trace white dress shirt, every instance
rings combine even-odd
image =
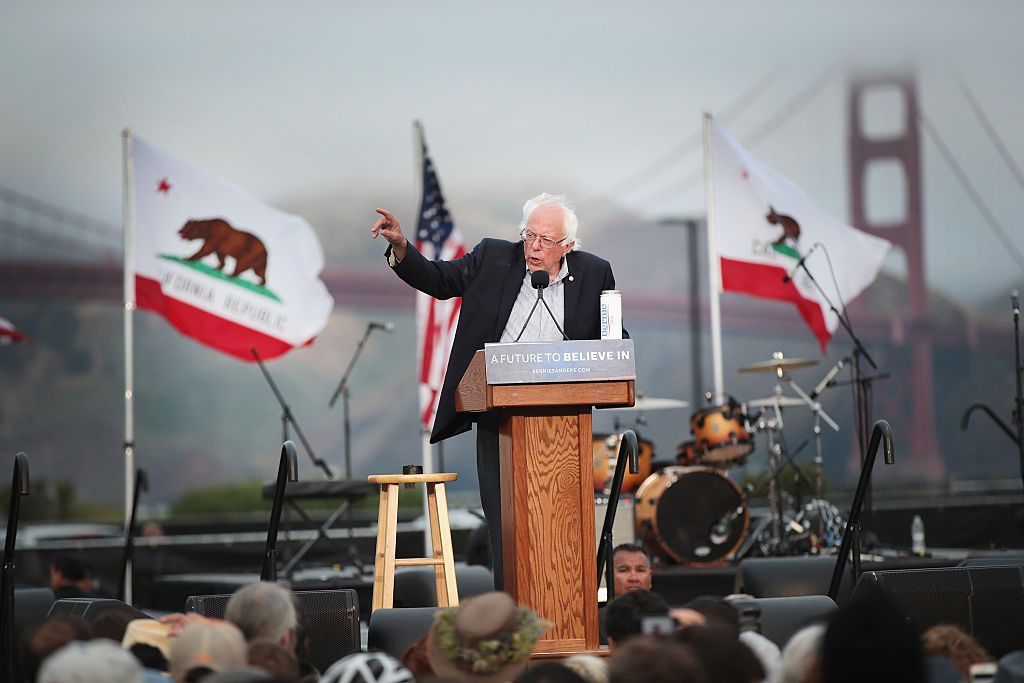
[[[519,293],[511,312],[509,319],[500,339],[502,343],[514,342],[526,323],[526,328],[519,342],[560,341],[563,337],[542,303],[538,304],[537,308],[527,322],[530,312],[537,300],[537,291],[532,287],[530,271],[526,269]],[[564,280],[572,279],[568,272],[567,259],[563,258],[558,274],[543,291],[543,297],[560,327],[564,330]]]

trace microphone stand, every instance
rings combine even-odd
[[[1015,290],[1011,297],[1013,304],[1015,370],[1015,389],[1014,408],[1011,421],[1016,426],[1016,434],[998,417],[990,407],[981,403],[972,404],[963,414],[961,422],[961,431],[967,431],[971,414],[976,410],[980,410],[989,416],[992,420],[1008,437],[1017,447],[1021,471],[1022,483],[1024,483],[1024,392],[1022,392],[1022,377],[1024,370],[1022,366],[1020,350],[1020,331],[1019,327],[1020,315],[1017,295]]]
[[[119,599],[130,604],[133,599],[129,593],[127,581],[131,565],[133,560],[137,513],[137,509],[141,492],[148,492],[148,479],[144,470],[137,468],[129,521],[125,530],[125,545],[122,560],[119,587]]]
[[[327,463],[316,456],[314,451],[302,431],[290,408],[255,348],[252,347],[251,352],[274,394],[282,409],[281,417],[283,437],[282,441],[287,442],[289,438],[289,423],[293,426],[304,448],[314,465],[322,469],[329,479],[334,479],[335,475]]]
[[[340,394],[342,398],[343,416],[345,475],[346,480],[351,480],[352,476],[351,467],[350,394],[348,380],[365,345],[374,328],[372,323],[367,326],[349,363],[340,380],[337,388],[329,401],[328,408],[332,408]]]
[[[894,465],[894,452],[891,428],[886,420],[878,420],[874,426],[867,452],[867,456],[863,466],[837,557],[828,592],[828,596],[836,602],[842,577],[852,544],[857,555],[854,561],[854,583],[858,578],[860,566],[859,552],[860,548],[860,533],[859,516],[869,484],[879,445],[884,442],[884,458],[887,465]]]
[[[23,452],[19,452],[15,456],[9,504],[2,570],[0,574],[0,662],[0,676],[4,682],[15,683],[16,644],[14,640],[14,582],[13,571],[15,567],[14,557],[20,509],[21,496],[29,494],[29,472],[27,455]]]
[[[861,359],[866,360],[873,371],[877,372],[878,366],[859,339],[847,317],[840,312],[808,269],[805,263],[800,263],[798,268],[805,273],[837,318],[854,344],[852,370],[852,383],[854,391],[855,420],[857,438],[861,453],[861,462],[863,466],[867,458],[868,432],[871,415],[871,397],[872,383],[878,379],[884,379],[886,375],[869,376],[864,374],[861,367]],[[866,493],[866,508],[869,526],[873,518],[870,488]]]
[[[276,542],[287,482],[298,480],[296,450],[293,442],[286,440],[283,444],[280,455],[279,466],[267,537],[260,581],[277,582],[277,559]]]
[[[609,603],[614,597],[614,559],[612,551],[614,518],[617,510],[625,468],[628,461],[631,474],[638,474],[638,441],[634,430],[626,430],[622,435],[619,442],[619,453],[609,495],[608,504],[599,544],[597,559],[598,584],[604,571],[605,575],[607,600]],[[623,444],[625,444],[625,457],[623,457]]]
[[[538,298],[535,302],[528,315],[520,332],[513,342],[519,342],[538,304],[542,302],[544,306],[556,327],[561,335],[563,340],[568,340],[567,336],[555,317],[547,303],[543,298],[543,289],[548,285],[539,286],[535,284],[538,294]]]

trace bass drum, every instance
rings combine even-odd
[[[635,501],[635,515],[638,535],[652,552],[685,565],[696,566],[712,566],[725,563],[741,544],[747,533],[749,522],[749,511],[739,487],[721,471],[710,467],[669,467],[647,479],[639,488]]]
[[[615,472],[615,468],[620,446],[620,437],[616,434],[593,434],[594,487],[595,492],[604,492],[610,485]],[[638,474],[630,474],[628,465],[624,473],[621,493],[632,493],[652,474],[653,442],[638,437]]]

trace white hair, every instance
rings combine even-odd
[[[564,239],[574,243],[572,250],[580,249],[580,244],[576,237],[578,226],[578,219],[573,206],[564,195],[558,195],[542,192],[542,193],[526,201],[523,207],[523,217],[519,227],[520,232],[525,230],[532,214],[539,206],[554,205],[563,210],[563,226],[565,233]]]
[[[277,584],[269,582],[258,582],[246,586],[235,592],[229,600],[225,612],[225,620],[235,624],[242,632],[247,642],[258,639],[264,639],[280,643],[287,632],[297,628],[298,618],[294,597],[291,591]]]
[[[597,656],[584,654],[570,656],[561,663],[566,667],[575,672],[588,683],[609,683],[609,669],[607,663]]]
[[[791,637],[782,652],[782,659],[777,678],[777,683],[803,683],[808,680],[808,676],[814,666],[820,663],[822,646],[826,627],[822,624],[814,624],[800,630]]]

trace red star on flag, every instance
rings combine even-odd
[[[165,177],[158,182],[157,191],[166,195],[170,190],[173,186],[167,181],[169,180]]]
[[[745,168],[741,170],[741,175],[744,180],[748,180],[749,178],[749,173]]]

